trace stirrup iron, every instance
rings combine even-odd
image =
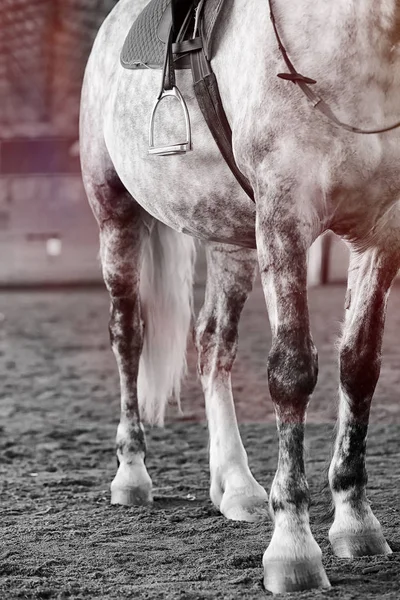
[[[191,142],[191,129],[189,115],[186,103],[181,93],[176,85],[172,46],[174,32],[172,23],[171,23],[165,54],[162,76],[162,80],[161,89],[153,108],[150,121],[149,138],[149,145],[148,154],[163,156],[179,154],[183,154],[192,149]],[[161,101],[167,97],[172,97],[179,101],[184,115],[186,130],[186,141],[181,143],[158,147],[154,145],[154,129],[155,115]]]
[[[191,140],[191,130],[189,114],[186,103],[181,93],[177,87],[173,85],[172,89],[164,89],[154,105],[151,116],[149,134],[149,145],[148,154],[155,155],[164,156],[178,154],[183,154],[192,149]],[[180,102],[185,120],[186,132],[186,142],[163,146],[154,146],[154,129],[155,115],[158,107],[162,100],[167,97],[174,97]]]

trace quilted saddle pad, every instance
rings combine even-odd
[[[121,62],[124,67],[130,69],[150,68],[155,69],[162,68],[165,50],[165,43],[158,37],[158,26],[166,8],[170,5],[171,0],[151,0],[141,13],[133,24],[125,40],[121,53]]]
[[[151,0],[140,14],[132,26],[126,38],[122,49],[120,58],[122,66],[128,69],[141,69],[146,68],[161,69],[163,65],[165,49],[165,41],[160,40],[158,28],[165,11],[171,3],[171,0]],[[202,37],[207,58],[210,58],[210,49],[213,30],[223,4],[225,0],[206,0],[202,15],[201,24]],[[190,68],[190,63],[175,55],[175,68]]]

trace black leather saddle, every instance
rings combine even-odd
[[[176,84],[174,70],[191,68],[195,94],[201,110],[220,151],[237,180],[249,196],[254,201],[253,191],[249,182],[237,167],[232,151],[232,133],[224,111],[215,76],[211,68],[213,34],[225,0],[151,0],[133,24],[124,42],[120,58],[123,67],[129,69],[162,69],[161,88],[151,115],[149,137],[149,154],[161,156],[184,153],[192,149],[190,119],[186,103]],[[154,145],[154,117],[160,102],[167,96],[172,96],[180,102],[185,120],[187,139],[182,143],[159,147]]]

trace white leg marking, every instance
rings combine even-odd
[[[268,496],[266,491],[254,478],[249,468],[247,456],[239,432],[235,412],[230,380],[230,375],[215,372],[201,378],[205,394],[207,415],[210,435],[210,469],[211,477],[210,496],[212,501],[220,510],[223,515],[231,520],[256,521],[268,516]]]
[[[145,456],[143,451],[137,450],[137,439],[144,439],[144,432],[142,424],[133,425],[125,421],[118,425],[116,442],[117,448],[117,455],[119,466],[115,477],[111,484],[111,504],[134,505],[144,505],[152,503],[152,482],[144,463]]]

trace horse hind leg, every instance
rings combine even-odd
[[[141,258],[147,234],[142,211],[115,176],[101,185],[94,188],[95,199],[91,202],[100,226],[100,253],[104,280],[110,296],[110,314],[109,329],[111,345],[119,369],[121,401],[121,411],[116,440],[118,471],[111,485],[111,503],[126,505],[152,503],[152,483],[145,466],[146,444],[144,431],[139,412],[137,386],[140,357],[143,345],[143,324],[141,316],[139,289]]]
[[[246,521],[256,521],[267,515],[267,493],[256,481],[250,471],[246,453],[241,440],[236,418],[231,386],[231,371],[237,348],[239,318],[246,299],[252,287],[257,264],[255,252],[221,244],[209,244],[206,249],[207,255],[207,282],[204,304],[198,318],[195,336],[198,353],[198,367],[205,397],[210,439],[210,472],[211,476],[210,495],[212,501],[227,519]]]
[[[366,441],[371,401],[380,374],[381,349],[387,300],[390,287],[398,269],[400,253],[386,252],[375,248],[365,251],[361,257],[353,254],[350,261],[346,317],[340,347],[340,398],[338,428],[334,452],[330,467],[329,478],[335,509],[335,517],[329,536],[335,554],[340,557],[352,557],[379,554],[390,554],[391,550],[384,537],[379,523],[372,511],[366,495],[367,475],[365,463]]]
[[[111,485],[111,502],[117,504],[146,504],[152,502],[151,481],[145,466],[146,444],[141,418],[145,418],[148,422],[162,424],[167,403],[170,397],[179,397],[180,384],[186,368],[186,347],[192,312],[192,291],[195,257],[194,241],[188,236],[176,232],[154,219],[139,206],[123,186],[113,169],[108,169],[104,178],[94,177],[85,169],[84,181],[89,200],[100,227],[100,244],[103,275],[111,299],[110,338],[120,375],[121,415],[116,438],[118,471]]]
[[[115,171],[103,142],[97,137],[94,143],[90,143],[93,137],[81,127],[81,155],[83,179],[88,200],[98,224],[100,233],[100,254],[104,281],[110,297],[110,313],[109,330],[112,349],[116,359],[120,377],[121,411],[116,440],[118,471],[111,485],[111,502],[117,504],[147,504],[152,502],[152,483],[145,466],[146,444],[144,431],[139,412],[137,388],[139,361],[143,344],[143,329],[139,293],[141,259],[148,229],[145,224],[146,215],[126,190]]]

